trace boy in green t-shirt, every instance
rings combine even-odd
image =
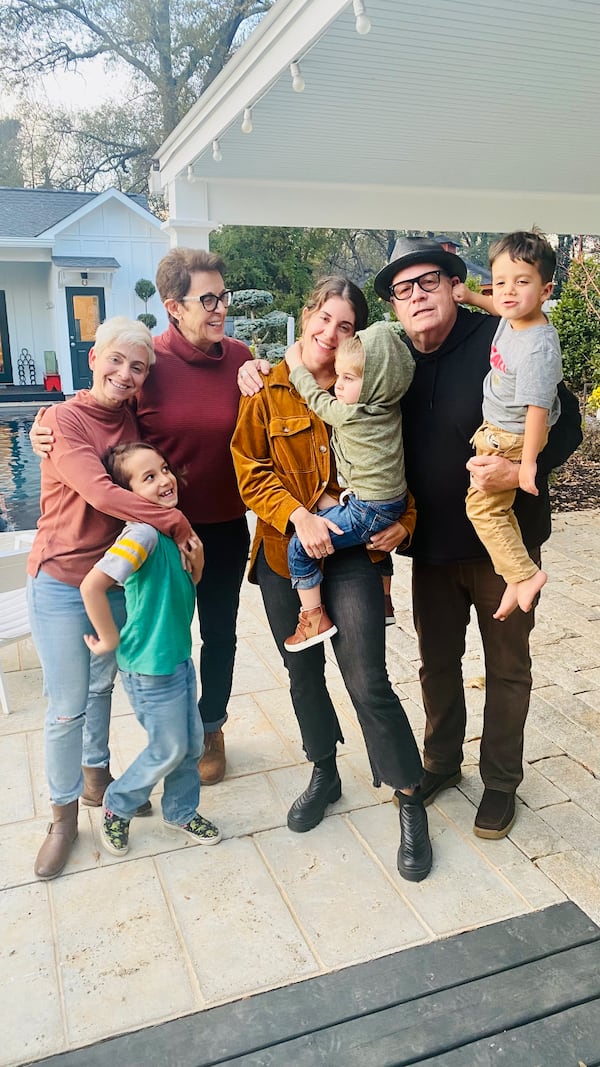
[[[112,854],[123,855],[128,851],[129,823],[139,806],[147,801],[154,786],[164,777],[162,808],[164,822],[202,844],[217,844],[221,836],[218,828],[197,813],[200,789],[198,763],[203,751],[203,725],[197,706],[196,677],[192,660],[190,627],[195,605],[195,585],[201,578],[203,559],[201,549],[189,557],[190,573],[182,567],[180,552],[174,541],[147,524],[127,524],[117,540],[81,583],[81,593],[89,619],[97,633],[83,638],[91,652],[98,655],[117,648],[117,661],[122,681],[136,716],[148,734],[148,744],[119,779],[112,782],[105,792],[101,833],[103,846]],[[178,498],[177,480],[163,456],[148,444],[140,442],[113,447],[104,461],[114,482],[164,508],[176,507]],[[127,621],[119,634],[110,610],[106,591],[116,584],[124,585],[127,614]]]

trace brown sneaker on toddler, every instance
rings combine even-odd
[[[330,619],[324,607],[321,605],[315,608],[300,611],[299,618],[295,633],[284,641],[284,648],[289,652],[300,652],[314,645],[324,642],[325,639],[334,635],[338,632],[336,627]]]
[[[390,626],[395,625],[396,621],[394,607],[390,595],[384,594],[385,618],[385,625]]]

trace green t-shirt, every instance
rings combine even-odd
[[[168,675],[174,673],[176,667],[191,656],[190,627],[195,605],[195,586],[190,574],[183,569],[179,550],[174,541],[147,524],[127,524],[119,537],[96,566],[120,584],[124,585],[127,614],[116,655],[119,668],[124,671],[149,675]]]

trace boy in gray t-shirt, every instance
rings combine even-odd
[[[519,488],[538,496],[536,485],[537,456],[546,444],[549,428],[557,421],[560,411],[556,385],[563,378],[559,336],[542,311],[542,306],[552,293],[556,261],[554,251],[542,235],[534,232],[516,232],[504,236],[490,248],[493,296],[486,297],[459,286],[454,298],[502,316],[491,346],[490,369],[483,386],[483,423],[472,438],[477,455],[499,455],[520,463]],[[467,513],[490,556],[495,569],[507,581],[507,587],[493,618],[503,620],[519,606],[524,612],[531,610],[536,597],[548,578],[530,557],[523,543],[513,508],[515,490],[484,492],[470,486],[466,500]]]

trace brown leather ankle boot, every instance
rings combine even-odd
[[[206,732],[204,753],[198,764],[198,768],[202,785],[210,785],[219,783],[224,778],[226,767],[226,761],[223,730],[219,727],[215,732]]]
[[[49,826],[47,836],[37,856],[34,867],[34,872],[39,879],[50,880],[60,874],[66,863],[77,834],[78,801],[76,800],[64,805],[52,805],[53,821]]]
[[[102,804],[104,794],[109,784],[114,780],[111,774],[108,766],[104,767],[94,767],[82,766],[83,779],[84,783],[81,799],[82,804],[87,806],[100,807]]]

